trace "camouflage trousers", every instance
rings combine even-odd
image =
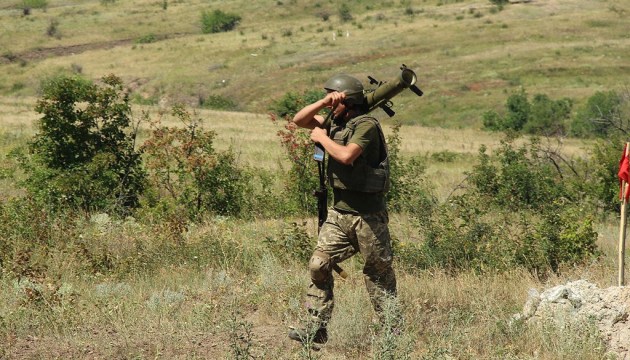
[[[396,280],[395,273],[392,267],[392,253],[387,211],[360,215],[340,212],[334,209],[330,209],[327,218],[320,231],[312,262],[318,253],[328,259],[323,272],[326,275],[315,280],[311,271],[311,283],[308,288],[306,306],[314,321],[324,328],[330,319],[334,305],[334,279],[332,273],[332,264],[340,263],[358,253],[362,255],[365,264],[363,270],[364,281],[371,301],[377,315],[382,312],[385,296],[396,296]]]

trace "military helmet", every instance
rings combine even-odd
[[[343,92],[346,94],[345,103],[356,105],[361,105],[365,102],[363,91],[364,89],[362,84],[359,80],[352,76],[344,74],[337,74],[327,80],[324,86],[324,90]]]

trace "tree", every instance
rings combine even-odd
[[[113,75],[102,77],[101,84],[96,84],[77,76],[60,76],[44,82],[42,98],[38,100],[35,110],[43,115],[38,124],[39,132],[29,144],[29,155],[21,156],[21,164],[27,175],[24,183],[28,191],[36,198],[49,205],[62,206],[68,205],[86,210],[108,210],[123,211],[138,205],[138,198],[144,188],[145,175],[141,167],[140,153],[135,150],[136,131],[131,128],[131,111],[128,97],[119,78]]]

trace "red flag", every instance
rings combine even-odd
[[[621,190],[620,193],[620,199],[625,199],[627,202],[630,197],[630,186],[626,186],[625,194],[622,194],[623,190],[623,185],[630,182],[630,163],[627,154],[627,143],[624,147],[623,155],[619,163],[619,167],[618,176],[620,183]]]

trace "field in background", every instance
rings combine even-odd
[[[410,93],[395,98],[398,117],[406,123],[457,128],[479,127],[481,113],[502,106],[508,94],[523,86],[530,94],[544,93],[554,98],[570,97],[581,103],[598,90],[618,89],[625,85],[618,81],[629,74],[630,41],[626,19],[630,6],[627,2],[542,0],[510,5],[499,11],[487,1],[385,1],[364,0],[347,3],[353,20],[341,22],[337,3],[330,1],[231,1],[171,0],[87,1],[49,0],[47,9],[33,9],[31,15],[25,16],[10,3],[0,6],[0,70],[0,95],[36,95],[41,78],[63,72],[76,72],[95,79],[110,73],[121,76],[140,101],[158,103],[186,102],[193,104],[210,95],[232,100],[239,110],[264,114],[272,101],[289,91],[302,91],[319,86],[335,72],[352,73],[366,82],[368,74],[385,81],[396,75],[401,62],[418,72],[418,84],[427,94],[420,100]],[[243,16],[236,31],[216,34],[201,34],[200,13],[217,8]]]

